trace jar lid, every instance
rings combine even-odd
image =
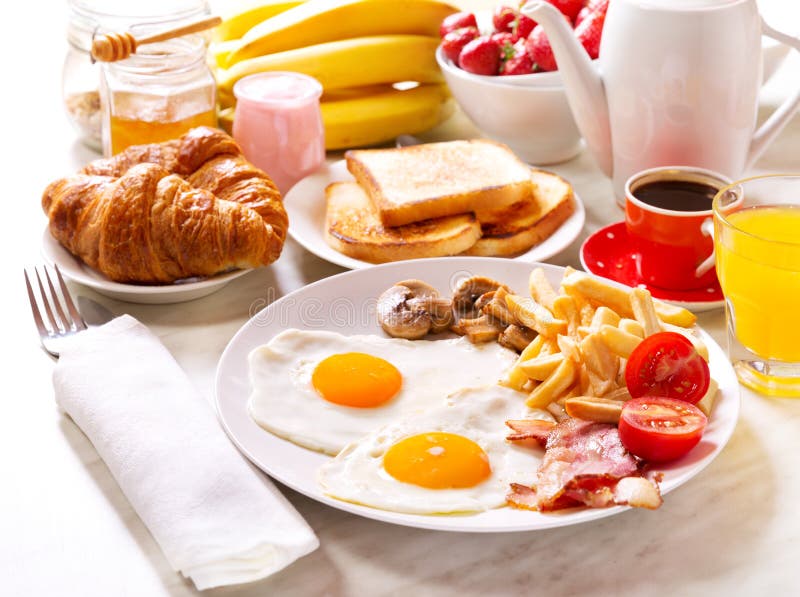
[[[70,0],[70,7],[72,11],[86,17],[102,21],[104,17],[115,19],[129,19],[133,21],[140,21],[144,19],[150,19],[156,22],[165,22],[187,18],[209,12],[208,2],[204,0],[137,0],[137,2],[119,2],[119,0]]]
[[[234,84],[233,93],[237,99],[263,105],[282,106],[298,105],[319,98],[323,91],[322,85],[314,78],[297,72],[281,71],[272,71],[248,75],[240,79]]]
[[[72,45],[86,52],[90,50],[93,35],[97,32],[113,32],[130,31],[135,34],[142,35],[197,17],[210,14],[210,8],[207,0],[139,0],[135,2],[121,2],[117,0],[68,0],[71,13],[70,25],[67,32],[68,39]]]

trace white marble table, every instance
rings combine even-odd
[[[224,595],[342,595],[659,594],[704,595],[798,594],[800,575],[795,565],[800,555],[800,474],[795,458],[800,451],[800,400],[766,399],[743,390],[741,419],[728,446],[704,472],[669,495],[659,511],[635,511],[574,527],[515,534],[452,534],[392,526],[330,509],[284,487],[285,493],[320,536],[321,548],[264,582],[209,592]],[[15,4],[1,41],[5,82],[0,99],[5,124],[2,151],[2,190],[5,217],[1,239],[4,261],[2,370],[4,378],[0,429],[0,595],[150,596],[194,594],[193,586],[174,573],[82,432],[55,409],[50,378],[53,362],[40,350],[23,289],[22,267],[41,263],[40,238],[46,221],[38,206],[45,183],[76,168],[95,156],[77,144],[60,108],[59,89],[64,13],[32,2]],[[72,289],[96,298],[117,313],[129,312],[155,330],[209,401],[217,358],[232,335],[273,289],[277,296],[343,270],[314,257],[290,241],[278,264],[246,275],[210,297],[173,306],[142,306],[113,301],[76,286]],[[586,153],[553,169],[571,181],[587,205],[587,225],[580,238],[552,263],[576,265],[579,243],[596,228],[622,217],[614,206],[609,184]],[[757,171],[800,171],[800,118],[796,118],[757,164]],[[793,56],[764,91],[765,107],[777,101],[796,80],[800,61]],[[23,39],[34,23],[48,50],[21,60]],[[701,315],[700,322],[719,342],[724,340],[724,316],[718,311]],[[440,139],[475,133],[461,116],[435,132]]]

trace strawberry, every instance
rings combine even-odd
[[[501,46],[495,41],[486,36],[482,36],[469,42],[464,47],[459,57],[459,66],[470,73],[482,75],[497,75],[499,71],[501,60]]]
[[[513,46],[515,41],[514,37],[511,33],[507,32],[497,32],[492,34],[488,37],[497,43],[501,48],[505,48],[507,46]]]
[[[582,20],[579,25],[575,28],[574,32],[578,40],[583,46],[592,59],[598,58],[605,17],[605,12],[595,12]]]
[[[535,21],[525,15],[520,14],[516,20],[512,28],[512,34],[514,35],[515,41],[521,39],[526,39],[530,34],[537,24]]]
[[[500,71],[500,75],[515,75],[532,74],[534,67],[533,61],[523,47],[521,51],[517,52],[514,56],[504,61]]]
[[[532,32],[525,43],[525,48],[527,53],[538,70],[549,71],[557,70],[556,62],[548,39],[544,30],[541,25],[537,25]]]
[[[518,16],[518,12],[514,8],[507,6],[499,6],[493,14],[492,21],[495,31],[500,32],[512,32],[512,27]]]
[[[473,27],[477,28],[477,22],[474,14],[467,12],[457,12],[445,17],[441,23],[439,33],[442,38],[448,33],[457,29],[468,27]]]
[[[571,23],[573,22],[584,5],[584,0],[547,0],[550,4],[554,5],[557,9],[569,19]]]
[[[576,18],[574,24],[576,28],[585,18],[596,12],[601,12],[605,14],[608,8],[609,0],[589,0],[589,2],[581,9]]]
[[[575,19],[574,26],[576,27],[587,17],[592,14],[592,10],[590,10],[589,5],[582,7]]]
[[[465,45],[480,35],[477,27],[464,27],[449,32],[443,38],[441,44],[442,50],[445,56],[453,62],[457,64],[460,53]]]

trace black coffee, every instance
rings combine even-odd
[[[710,185],[691,181],[675,180],[661,180],[645,184],[637,188],[633,193],[635,197],[644,203],[662,209],[685,212],[710,210],[712,206],[712,201],[719,189]]]

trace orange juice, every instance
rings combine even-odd
[[[800,362],[800,206],[766,205],[743,209],[725,216],[730,226],[717,223],[716,249],[717,271],[722,289],[729,303],[735,334],[740,343],[761,358],[781,361]]]
[[[117,154],[129,146],[150,143],[158,143],[179,137],[193,128],[199,126],[209,126],[213,127],[217,126],[216,111],[212,109],[177,120],[165,121],[158,120],[150,121],[116,115],[111,115],[110,122],[111,150],[113,154]]]

